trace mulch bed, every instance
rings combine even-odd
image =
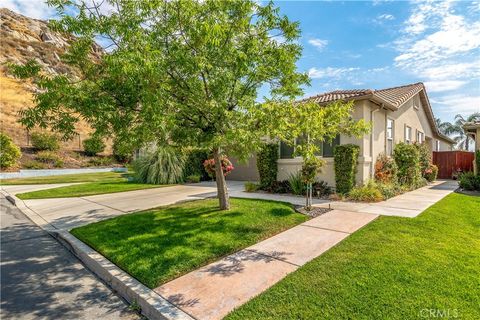
[[[298,206],[294,208],[296,209],[295,210],[300,213],[311,217],[314,218],[319,216],[327,212],[333,210],[329,208],[317,207],[312,207],[311,210],[307,211],[304,206]]]

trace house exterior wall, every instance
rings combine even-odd
[[[342,135],[340,137],[340,144],[357,144],[360,148],[359,162],[357,168],[356,181],[359,183],[368,180],[371,160],[371,157],[365,155],[366,151],[368,154],[369,146],[369,134],[361,138],[350,137]],[[302,158],[294,158],[292,159],[279,159],[278,163],[277,180],[287,180],[291,174],[294,174],[300,170],[302,165]],[[318,157],[325,160],[325,164],[322,168],[321,172],[317,175],[317,179],[325,181],[331,186],[335,186],[335,178],[333,157]],[[368,101],[356,101],[352,117],[358,120],[364,118],[368,120],[370,113]]]
[[[417,141],[417,132],[422,132],[424,135],[424,140],[432,151],[437,151],[437,145],[436,141],[439,141],[440,151],[448,151],[452,150],[452,145],[448,142],[437,135],[433,130],[427,116],[425,109],[428,106],[423,106],[419,94],[417,94],[401,106],[398,110],[394,111],[388,110],[368,100],[362,100],[356,101],[352,117],[357,120],[364,119],[372,123],[372,132],[359,138],[340,135],[340,144],[354,144],[360,146],[360,152],[358,162],[356,177],[356,183],[359,184],[364,182],[373,177],[374,169],[374,163],[379,155],[386,152],[387,143],[386,136],[386,131],[387,119],[392,119],[394,122],[394,130],[393,145],[401,142],[405,142],[405,126],[411,127],[411,137],[410,142],[413,143]],[[302,163],[302,158],[294,158],[292,159],[280,159],[277,161],[278,165],[277,180],[287,180],[291,174],[297,173],[301,169]],[[319,157],[326,161],[322,170],[317,176],[317,180],[322,180],[326,182],[331,186],[335,186],[334,162],[333,157]],[[238,176],[240,180],[253,180],[240,177],[252,177],[253,168],[255,162],[251,162],[248,167],[237,167],[237,175],[228,177],[231,179]],[[479,148],[478,144],[480,139],[477,139],[477,148]]]
[[[229,157],[229,159],[234,167],[234,170],[230,171],[232,172],[226,176],[227,181],[228,180],[251,181],[259,181],[259,176],[256,164],[256,155],[252,155],[246,163],[241,162],[234,158]]]

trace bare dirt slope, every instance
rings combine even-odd
[[[74,38],[69,35],[57,33],[50,30],[46,21],[29,18],[1,7],[0,12],[0,130],[11,137],[18,146],[25,147],[29,145],[28,131],[18,122],[18,111],[34,105],[33,94],[35,87],[30,83],[10,77],[6,71],[5,63],[11,62],[16,63],[24,63],[32,59],[36,60],[46,72],[55,74],[76,72],[61,62],[60,57]],[[77,127],[78,136],[70,141],[63,142],[63,149],[77,150],[81,149],[81,141],[87,138],[92,130],[84,123],[80,123]],[[102,48],[95,46],[92,50],[92,54],[100,56]]]

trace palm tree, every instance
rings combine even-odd
[[[453,139],[456,141],[457,145],[460,149],[469,150],[469,144],[471,141],[471,137],[467,136],[462,126],[467,122],[480,121],[480,112],[476,112],[464,118],[461,114],[457,114],[454,118],[455,122],[453,124],[449,122],[442,122],[437,117],[436,122],[437,126],[442,133],[446,135],[454,135]]]

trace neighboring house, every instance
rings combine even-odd
[[[475,143],[475,150],[480,150],[480,122],[476,121],[478,122],[469,122],[464,124],[463,127],[467,135],[471,136],[474,139]],[[474,161],[474,173],[478,173],[480,169],[476,167],[476,161]],[[477,155],[478,154],[474,155],[477,156]]]
[[[451,151],[455,141],[440,133],[437,127],[430,103],[423,83],[417,83],[397,87],[377,90],[339,90],[325,93],[305,99],[314,101],[324,106],[335,100],[354,100],[355,107],[352,115],[354,119],[364,119],[372,123],[372,132],[360,139],[341,135],[336,138],[331,144],[325,143],[321,146],[321,157],[326,160],[326,164],[317,178],[325,181],[334,187],[335,181],[333,158],[333,149],[335,145],[352,143],[360,146],[360,153],[356,181],[360,183],[373,177],[374,171],[374,164],[378,155],[384,153],[391,155],[395,145],[400,142],[413,143],[426,143],[432,151]],[[280,142],[279,146],[280,156],[278,167],[277,180],[283,180],[288,179],[289,175],[301,169],[302,159],[293,157],[295,147]],[[228,179],[255,180],[258,176],[255,165],[255,160],[251,159],[247,165],[236,164],[236,169],[229,175]]]

